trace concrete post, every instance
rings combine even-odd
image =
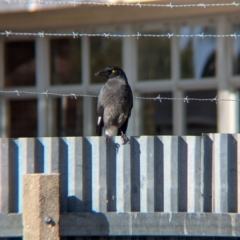
[[[23,177],[23,217],[23,240],[59,240],[59,221],[60,217],[59,208],[59,174],[25,174]]]

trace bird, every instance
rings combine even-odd
[[[102,87],[98,97],[97,112],[98,116],[97,125],[97,135],[100,136],[102,135],[102,130],[104,127],[106,139],[113,136],[121,136],[122,144],[126,144],[129,140],[125,134],[127,129],[128,123],[131,113],[133,106],[133,99],[132,90],[129,84],[125,73],[120,67],[114,66],[108,66],[95,74],[95,76],[105,76],[107,79],[106,83]]]

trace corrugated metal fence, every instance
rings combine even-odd
[[[0,139],[0,237],[21,236],[22,232],[21,210],[22,206],[22,176],[26,173],[60,173],[60,203],[61,213],[60,228],[61,236],[74,236],[109,235],[114,236],[123,235],[127,236],[138,235],[147,236],[160,235],[185,236],[189,235],[200,236],[240,236],[240,145],[240,135],[224,134],[205,134],[201,136],[188,136],[184,137],[170,136],[152,136],[130,137],[130,144],[120,145],[120,138],[116,137],[106,143],[104,137],[84,137]]]

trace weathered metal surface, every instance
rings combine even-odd
[[[110,230],[109,235],[131,235],[138,234],[135,230],[139,224],[139,235],[146,227],[149,232],[166,235],[175,235],[174,229],[171,222],[165,221],[165,217],[174,214],[178,222],[180,230],[177,235],[187,235],[196,232],[195,236],[240,236],[236,226],[239,226],[240,201],[240,173],[239,169],[240,163],[239,145],[240,135],[226,134],[205,134],[201,136],[152,136],[130,137],[130,144],[122,145],[120,137],[116,137],[105,142],[104,137],[80,137],[21,139],[0,139],[0,214],[21,213],[22,209],[22,176],[26,173],[60,173],[60,207],[61,213],[90,214],[93,219],[98,212],[107,219],[111,216],[111,225],[116,230]],[[131,231],[125,231],[117,230],[117,225],[124,226],[134,223]],[[167,231],[163,233],[154,225],[154,220]],[[149,223],[144,227],[141,223],[144,215]],[[203,231],[193,229],[196,223],[203,227]],[[204,227],[207,221],[212,222],[210,228]],[[226,224],[226,231],[220,228],[221,224]],[[141,216],[135,224],[134,216]],[[84,233],[84,229],[79,229],[80,236]],[[188,228],[184,233],[184,223]],[[232,221],[226,222],[225,218]],[[132,216],[132,218],[126,217],[120,216]]]
[[[236,214],[230,214],[226,213],[222,214],[210,213],[104,213],[74,213],[70,214],[62,214],[60,221],[60,232],[61,236],[105,236],[109,235],[114,236],[172,236],[236,236],[240,236],[240,216]]]
[[[65,213],[60,216],[60,233],[61,237],[68,236],[138,236],[212,236],[216,237],[223,236],[227,237],[232,236],[240,236],[240,214],[224,213],[225,214],[208,213],[111,213],[107,213]],[[0,214],[0,237],[15,237],[22,236],[22,214]]]
[[[18,214],[14,213],[10,214],[1,214],[0,212],[0,238],[9,237],[18,237],[22,236],[23,231],[22,218],[22,214]]]

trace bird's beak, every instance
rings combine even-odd
[[[105,69],[100,71],[96,73],[95,72],[95,76],[105,76],[106,74],[106,73]]]

